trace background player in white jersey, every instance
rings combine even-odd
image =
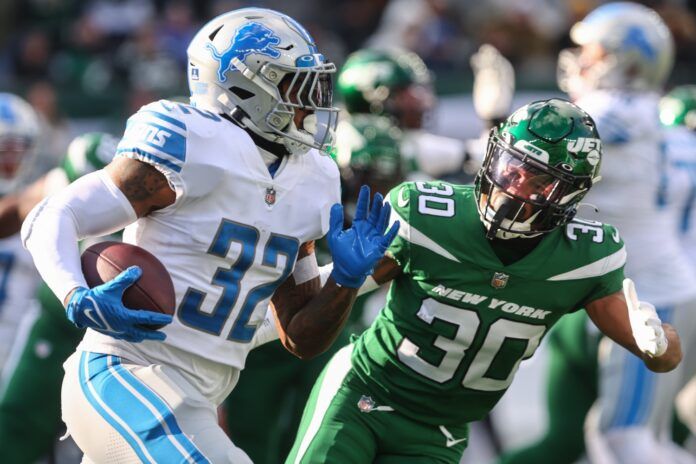
[[[341,328],[359,288],[396,233],[398,226],[385,233],[390,209],[377,195],[370,211],[367,188],[362,191],[352,228],[341,232],[343,213],[339,201],[338,171],[332,160],[319,152],[329,144],[337,110],[331,106],[331,75],[336,69],[318,51],[311,36],[292,18],[271,10],[247,8],[216,17],[199,31],[188,48],[189,76],[193,106],[166,101],[148,104],[129,119],[114,161],[103,170],[84,177],[36,207],[23,227],[23,238],[47,284],[66,305],[68,318],[88,331],[77,352],[67,361],[63,390],[63,419],[89,462],[249,462],[249,458],[226,437],[216,422],[216,407],[234,386],[249,350],[258,342],[261,325],[271,296],[280,339],[287,349],[300,357],[312,357],[327,348]],[[126,227],[123,240],[153,252],[169,270],[176,290],[176,317],[124,308],[120,295],[141,273],[132,267],[111,282],[87,290],[79,263],[76,239]],[[321,289],[312,243],[327,232],[334,263],[332,278]],[[170,324],[161,331],[146,329],[141,324]]]
[[[679,327],[686,352],[696,335],[696,275],[682,251],[664,196],[665,166],[664,142],[657,115],[661,88],[671,69],[673,58],[673,44],[669,30],[654,11],[638,4],[619,2],[599,7],[571,29],[570,37],[580,47],[562,52],[559,58],[559,85],[596,120],[605,151],[602,169],[603,182],[587,196],[587,202],[597,206],[599,213],[591,217],[616,225],[634,258],[626,267],[626,275],[635,280],[639,294],[655,304],[661,318]],[[663,456],[657,441],[669,438],[669,425],[674,397],[679,388],[686,364],[667,376],[655,376],[614,345],[601,363],[599,408],[588,419],[588,452],[593,459],[615,459],[619,462],[658,462]]]
[[[20,322],[26,314],[32,308],[31,303],[39,283],[39,276],[34,267],[30,255],[22,247],[19,234],[15,233],[0,240],[0,368],[4,368],[10,355],[12,345],[16,338],[26,331],[19,329]],[[39,124],[37,115],[30,105],[18,96],[6,93],[0,93],[0,196],[5,196],[14,192],[23,182],[36,155],[39,136]]]
[[[674,88],[660,100],[660,120],[666,129],[665,137],[668,166],[668,200],[675,214],[675,221],[685,252],[692,264],[696,266],[696,193],[696,85],[685,85]],[[687,385],[677,397],[677,415],[690,428],[692,438],[684,445],[696,456],[696,373],[696,366],[686,369],[692,376]],[[686,352],[685,362],[693,366],[696,362],[696,346],[692,345],[692,353]]]

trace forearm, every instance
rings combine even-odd
[[[118,230],[136,219],[135,214],[127,200],[105,173],[94,173],[84,177],[60,192],[38,204],[29,215],[22,228],[22,238],[24,245],[31,253],[38,271],[46,283],[62,302],[74,288],[86,286],[81,269],[78,240],[87,237],[104,235]]]
[[[373,276],[368,276],[358,290],[357,295],[358,296],[368,293],[380,287],[380,285]],[[333,267],[332,262],[326,265],[319,268],[319,275],[322,287],[329,279]]]
[[[338,286],[331,277],[317,294],[301,307],[293,311],[276,311],[277,319],[280,326],[279,334],[281,341],[287,349],[301,359],[313,358],[328,349],[338,336],[346,321],[357,295],[357,289]]]

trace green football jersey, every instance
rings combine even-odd
[[[402,184],[391,191],[389,197],[395,219],[402,221],[399,233],[389,250],[404,272],[392,282],[386,305],[370,328],[356,340],[352,360],[355,371],[369,387],[376,400],[418,420],[438,425],[459,424],[483,418],[497,402],[510,384],[521,361],[532,356],[548,329],[563,315],[621,289],[626,252],[617,230],[611,226],[577,219],[547,234],[530,254],[511,264],[505,266],[494,253],[478,214],[473,186],[462,186],[439,182]]]

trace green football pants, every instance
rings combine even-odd
[[[340,350],[328,364],[315,384],[304,412],[298,433],[286,464],[364,464],[368,463],[389,464],[399,464],[458,463],[466,446],[468,435],[468,426],[442,427],[420,422],[400,414],[387,405],[374,404],[367,387],[352,370],[350,359],[353,345],[348,345]]]
[[[62,305],[45,286],[44,289],[49,295],[43,295],[41,300],[44,304],[28,335],[15,368],[4,380],[4,391],[0,401],[0,462],[18,464],[33,463],[49,452],[62,428],[60,405],[61,386],[64,374],[62,364],[75,350],[83,335],[83,331],[76,328],[66,319]]]

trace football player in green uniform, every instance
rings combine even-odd
[[[305,409],[299,432],[286,463],[457,463],[467,443],[467,424],[485,416],[505,392],[522,360],[531,357],[547,330],[563,315],[583,307],[600,330],[645,361],[646,367],[659,372],[674,369],[682,359],[678,335],[670,325],[662,324],[651,304],[638,301],[630,280],[624,280],[625,249],[618,232],[612,226],[573,218],[578,204],[600,176],[601,144],[593,119],[580,108],[567,101],[552,99],[523,106],[491,133],[486,157],[474,186],[458,186],[440,182],[403,184],[390,192],[394,220],[401,220],[400,232],[369,283],[392,283],[386,306],[369,329],[334,356],[317,381]]]
[[[65,309],[44,283],[39,289],[37,297],[40,305],[38,316],[31,316],[29,334],[12,348],[12,364],[3,373],[0,401],[0,462],[17,463],[33,463],[49,452],[62,428],[60,412],[60,395],[63,372],[62,363],[74,350],[85,332],[74,327],[65,317]],[[70,145],[66,156],[61,164],[21,192],[3,198],[0,202],[0,238],[18,232],[25,217],[34,206],[46,197],[86,174],[102,168],[108,164],[116,151],[117,139],[106,133],[88,133],[75,138]]]

